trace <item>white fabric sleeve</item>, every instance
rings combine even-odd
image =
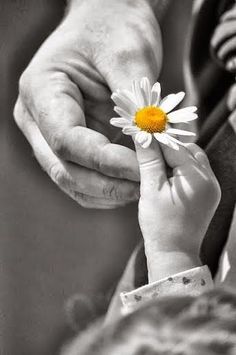
[[[123,306],[123,314],[131,312],[148,301],[155,299],[162,296],[177,295],[192,295],[196,296],[207,290],[211,289],[214,286],[211,274],[207,266],[203,266],[190,269],[185,271],[146,285],[138,288],[129,292],[124,292],[120,294],[121,299]]]
[[[222,284],[227,287],[235,288],[236,286],[236,231],[236,204],[235,207],[233,216],[232,221],[232,222],[227,241],[221,256],[219,267],[217,275],[215,279],[215,282],[217,286]]]

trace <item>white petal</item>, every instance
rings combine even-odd
[[[168,100],[174,99],[176,94],[170,94],[166,96],[160,101],[159,106],[162,104],[163,104]]]
[[[199,116],[195,113],[194,113],[197,109],[197,107],[193,106],[189,106],[191,107],[186,107],[182,109],[176,110],[168,114],[168,116],[169,122],[174,123],[184,122],[188,122],[193,120],[197,118]]]
[[[151,140],[150,139],[150,133],[149,133],[145,131],[141,131],[136,134],[135,139],[142,147],[148,147],[146,146],[150,145]]]
[[[154,137],[161,143],[166,145],[176,150],[180,149],[178,147],[178,146],[169,140],[169,136],[167,134],[163,133],[154,133]]]
[[[159,105],[161,92],[161,86],[159,82],[156,82],[153,86],[151,92],[151,104],[152,106],[156,106]]]
[[[144,79],[143,77],[140,84],[143,97],[144,101],[144,106],[150,106],[151,104],[151,88],[150,83],[148,79],[149,78],[144,77]]]
[[[185,107],[181,109],[180,109],[176,111],[185,112],[185,111],[193,113],[197,111],[197,107],[195,106],[189,106]]]
[[[155,133],[154,135],[157,140],[162,143],[176,150],[180,150],[179,149],[178,145],[170,140],[168,135],[164,133]]]
[[[133,120],[133,116],[128,113],[128,112],[117,106],[115,106],[114,109],[114,111],[120,115],[120,116],[129,120]]]
[[[173,134],[187,136],[195,136],[196,134],[192,132],[179,129],[171,128],[170,128],[166,130],[166,133],[169,134]]]
[[[169,135],[168,134],[168,139],[171,140],[171,141],[183,146],[186,146],[186,143],[184,143]]]
[[[131,91],[124,89],[118,93],[121,95],[122,95],[127,98],[137,106],[137,103],[134,95]]]
[[[161,133],[154,133],[154,137],[160,142],[164,144],[168,144],[168,139],[167,139],[165,134]]]
[[[114,101],[116,105],[125,111],[132,115],[134,115],[137,110],[137,106],[130,100],[121,94],[119,93],[113,93],[111,97],[113,101]]]
[[[148,148],[150,145],[152,141],[152,134],[151,133],[147,133],[147,137],[146,141],[141,144],[143,148]]]
[[[171,94],[166,97],[162,100],[160,104],[160,108],[165,112],[167,113],[169,112],[180,103],[183,99],[185,95],[185,93],[184,92],[180,92],[176,94]]]
[[[197,107],[195,106],[187,106],[189,107],[185,107],[174,111],[170,114],[174,113],[178,114],[183,115],[196,112],[197,111]]]
[[[141,143],[146,140],[147,136],[147,132],[145,131],[141,131],[136,135],[135,140],[139,143]]]
[[[110,119],[110,124],[116,127],[122,128],[128,125],[130,125],[130,120],[128,120],[122,117],[115,117]]]
[[[136,80],[134,80],[133,83],[132,87],[133,91],[133,93],[134,93],[138,108],[140,108],[144,107],[144,99],[142,93],[141,87],[140,86],[140,82]]]
[[[125,135],[131,135],[136,134],[141,130],[136,126],[127,126],[123,128],[122,131]]]
[[[171,136],[167,134],[165,134],[167,139],[169,142],[169,146],[176,150],[179,150],[179,144],[181,144],[181,142]]]
[[[169,146],[175,150],[179,150],[179,145],[175,142],[174,142],[169,139],[169,135],[168,137],[169,142]]]
[[[186,116],[177,114],[175,116],[175,111],[174,111],[172,116],[172,112],[168,114],[168,120],[169,122],[174,124],[177,123],[187,123],[194,120],[198,118],[198,115],[194,113],[185,114],[185,115]]]

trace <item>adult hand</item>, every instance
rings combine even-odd
[[[162,53],[159,27],[148,0],[138,0],[134,2],[129,0],[71,0],[65,18],[52,35],[46,40],[22,75],[19,86],[19,94],[14,113],[16,122],[30,143],[37,159],[43,168],[57,185],[82,206],[96,208],[114,208],[138,199],[139,193],[139,172],[135,152],[123,146],[111,143],[110,139],[118,132],[115,128],[110,127],[109,120],[114,115],[112,103],[110,99],[111,91],[121,88],[128,88],[133,80],[146,76],[154,83],[160,71]]]
[[[137,155],[140,167],[141,183],[141,194],[139,204],[139,221],[144,240],[150,279],[158,279],[199,265],[199,253],[202,241],[220,200],[220,188],[205,153],[195,144],[189,144],[186,148],[182,146],[176,151],[164,145],[160,145],[154,140],[149,149],[143,149],[136,143]],[[170,170],[167,174],[167,166]]]

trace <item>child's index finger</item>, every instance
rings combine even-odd
[[[163,156],[164,159],[166,163],[171,169],[175,169],[184,165],[187,163],[192,164],[195,160],[193,156],[186,146],[180,145],[178,150],[171,149],[173,148],[166,146],[168,145],[161,144],[161,149]]]
[[[141,187],[148,191],[153,192],[153,187],[156,186],[156,187],[160,186],[160,182],[162,185],[166,180],[167,182],[166,167],[161,150],[157,141],[153,140],[151,144],[148,148],[142,148],[140,144],[135,142],[138,163],[139,165],[140,171]]]

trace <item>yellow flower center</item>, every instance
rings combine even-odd
[[[135,117],[135,124],[142,130],[146,131],[150,133],[156,133],[156,132],[160,133],[164,131],[166,127],[167,120],[167,116],[166,114],[161,108],[152,106],[148,106],[144,108],[143,108],[136,112]]]

